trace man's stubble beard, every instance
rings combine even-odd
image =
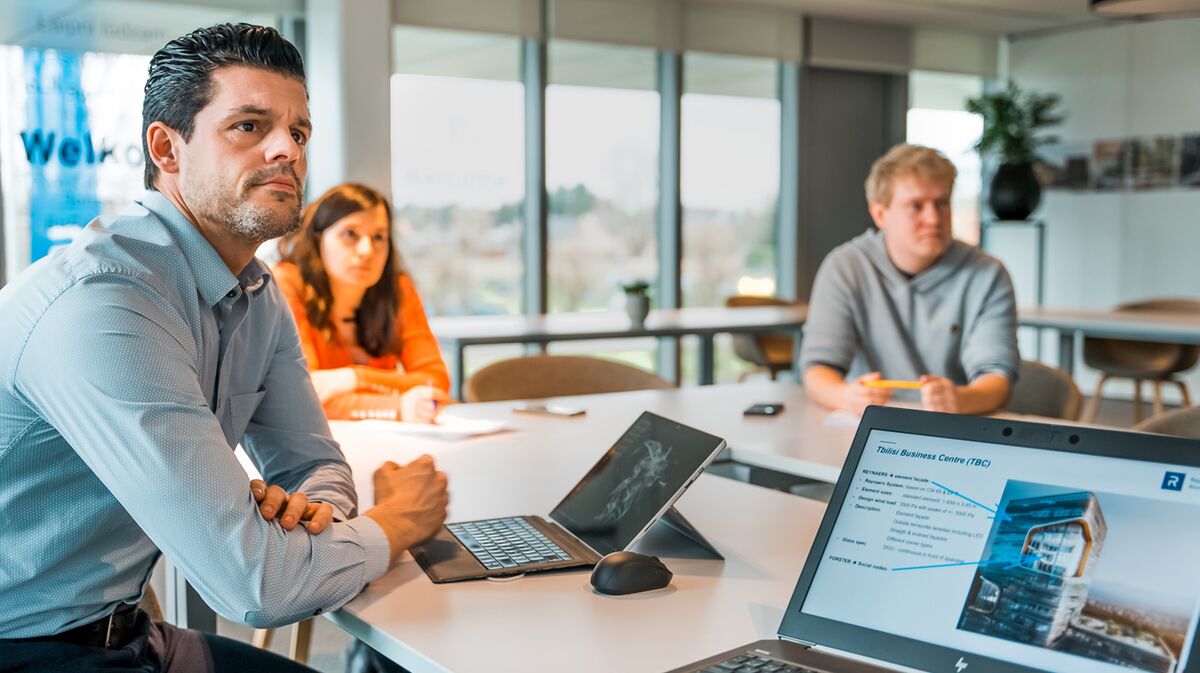
[[[210,221],[220,223],[233,235],[249,243],[257,245],[269,240],[290,234],[299,229],[303,191],[293,171],[265,171],[248,176],[235,198],[225,196],[219,186],[211,183],[199,189],[200,215]],[[250,191],[259,184],[278,176],[280,173],[291,176],[297,188],[293,203],[280,210],[255,204],[251,199]],[[294,198],[283,193],[272,196],[276,202],[283,203]]]

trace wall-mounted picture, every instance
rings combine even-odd
[[[1065,189],[1079,191],[1088,189],[1091,183],[1091,146],[1085,143],[1077,142],[1052,145],[1040,150],[1042,160],[1037,167],[1038,178],[1044,188],[1053,189]]]
[[[1200,134],[1184,135],[1180,141],[1180,162],[1179,185],[1194,187],[1200,187]]]
[[[1092,149],[1092,188],[1097,191],[1111,191],[1123,189],[1126,185],[1129,148],[1129,142],[1125,140],[1099,140],[1094,143]]]
[[[1156,137],[1132,139],[1129,143],[1130,167],[1129,186],[1136,190],[1142,190],[1171,187],[1176,184],[1176,168],[1178,164],[1179,137],[1173,136],[1158,136]]]

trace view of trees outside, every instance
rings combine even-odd
[[[952,202],[953,231],[955,238],[975,245],[979,242],[980,200],[982,188],[982,171],[980,157],[973,147],[983,130],[982,116],[965,111],[965,98],[981,95],[984,81],[977,76],[917,71],[910,74],[910,107],[907,114],[907,142],[933,147],[944,153],[955,165],[958,171]]]
[[[655,89],[655,54],[649,49],[555,41],[549,47],[549,84],[546,94],[546,120],[547,187],[549,199],[549,311],[609,310],[622,297],[621,285],[640,279],[654,283],[658,270],[656,212],[658,199],[659,95]]]
[[[521,252],[524,186],[524,89],[519,80],[519,40],[513,37],[397,27],[395,43],[397,73],[392,78],[394,232],[397,246],[420,291],[427,311],[431,315],[520,313],[523,270]]]
[[[686,54],[682,106],[682,144],[681,185],[684,210],[683,299],[684,306],[720,306],[729,295],[741,293],[774,295],[777,271],[775,229],[780,176],[780,105],[777,95],[777,64],[774,60],[704,54]]]

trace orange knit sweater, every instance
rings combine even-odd
[[[372,418],[399,418],[400,394],[415,386],[430,384],[445,391],[449,391],[449,375],[436,340],[431,331],[419,296],[409,276],[401,273],[398,282],[400,293],[400,309],[397,316],[396,337],[391,353],[369,359],[364,363],[355,362],[352,352],[334,334],[332,340],[322,335],[319,329],[308,321],[303,299],[305,287],[298,268],[293,264],[284,262],[274,268],[273,275],[289,305],[296,320],[301,344],[310,371],[348,367],[354,371],[357,382],[357,391],[336,396],[323,404],[327,417],[333,420]]]

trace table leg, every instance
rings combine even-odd
[[[1065,329],[1059,331],[1059,368],[1068,374],[1073,375],[1075,360],[1074,352],[1075,350],[1075,339],[1076,335],[1074,331]]]
[[[710,385],[714,383],[715,377],[715,358],[714,335],[710,334],[698,334],[699,343],[698,354],[699,360],[698,377],[700,385]]]
[[[803,336],[803,328],[797,328],[793,333],[792,360],[792,377],[795,382],[801,383],[803,379],[801,368],[801,344]]]
[[[462,388],[465,375],[465,347],[461,345],[456,345],[454,353],[454,366],[451,375],[451,387],[450,394],[453,399],[462,401]]]
[[[178,627],[192,629],[212,633],[216,633],[216,615],[191,586],[187,582],[183,574],[168,560],[164,565],[165,585],[167,594],[164,615],[166,621]]]

